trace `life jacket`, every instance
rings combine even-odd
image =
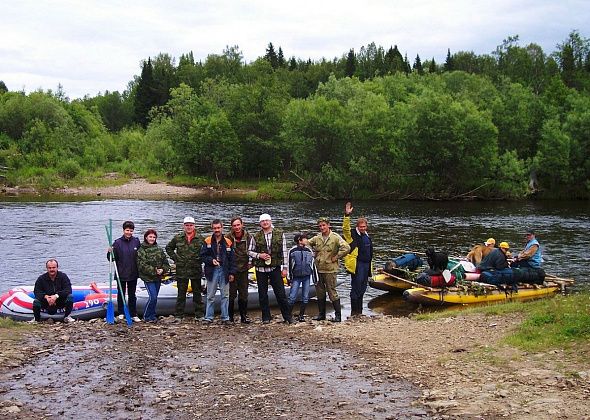
[[[283,232],[277,229],[272,229],[271,250],[271,262],[270,267],[282,266],[283,262]],[[269,252],[264,232],[260,230],[254,236],[256,252],[259,253],[269,253]],[[258,267],[263,267],[267,266],[264,260],[260,259],[254,259],[253,264]]]

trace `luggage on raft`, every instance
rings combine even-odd
[[[417,276],[415,282],[421,285],[429,287],[438,288],[449,287],[455,284],[456,278],[455,274],[451,274],[451,277],[448,283],[446,282],[441,270],[432,270],[430,269],[425,271]]]
[[[513,273],[513,269],[509,268],[505,268],[507,269],[497,270],[483,271],[480,275],[479,282],[485,283],[497,286],[504,285],[515,285],[518,283],[515,279]]]
[[[491,271],[483,271],[480,276],[480,281],[486,283],[496,285],[504,284],[509,285],[515,285],[519,283],[542,285],[545,280],[545,271],[541,268],[507,268],[507,269]]]
[[[545,282],[545,271],[541,268],[512,268],[514,282],[519,283],[523,283],[541,285]]]
[[[405,269],[412,271],[414,271],[425,264],[424,263],[421,258],[416,255],[417,254],[409,253],[396,258],[392,261],[386,263],[384,267],[384,271],[391,274],[395,275],[399,277],[406,278],[407,274]]]

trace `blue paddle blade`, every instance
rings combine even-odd
[[[125,305],[124,308],[124,312],[126,320],[127,326],[131,326],[133,322],[131,317],[130,314],[129,309],[127,305]]]
[[[112,300],[110,301],[109,301],[107,305],[106,322],[109,324],[113,325],[115,322],[114,308]]]

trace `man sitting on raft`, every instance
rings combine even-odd
[[[73,322],[76,320],[70,316],[73,308],[73,299],[71,283],[68,277],[65,273],[58,271],[58,261],[52,258],[46,261],[46,268],[47,272],[38,277],[35,283],[34,290],[35,298],[33,302],[33,309],[34,319],[29,322],[40,322],[41,318],[41,308],[45,309],[51,315],[56,314],[59,309],[65,309],[65,313],[64,322]]]
[[[496,248],[485,257],[478,266],[481,271],[481,273],[479,281],[497,286],[504,284],[513,284],[512,275],[512,270],[509,265],[508,261],[509,245],[507,242],[501,242],[499,248]]]

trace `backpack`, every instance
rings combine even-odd
[[[313,254],[308,250],[304,248],[296,249],[291,252],[290,259],[291,270],[294,277],[304,277],[311,276],[313,272]]]

